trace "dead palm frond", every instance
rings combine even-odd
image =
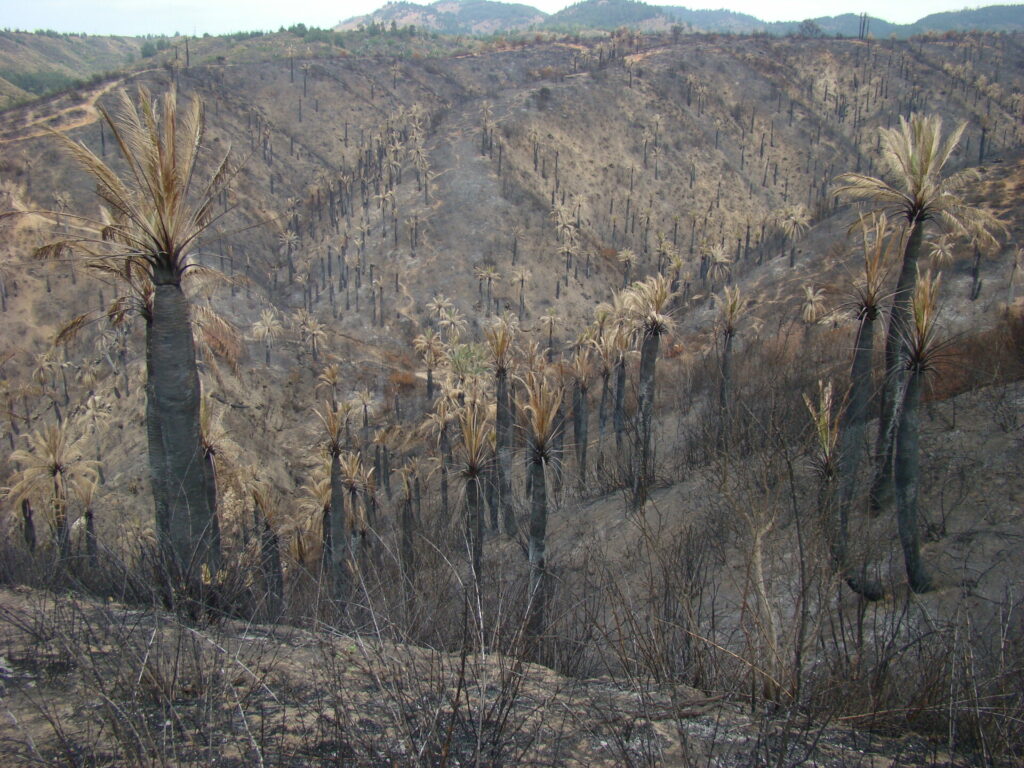
[[[716,300],[719,306],[719,322],[723,332],[729,336],[734,335],[740,322],[746,314],[749,306],[747,300],[743,297],[741,289],[737,286],[726,286],[721,295],[716,295]]]
[[[939,329],[937,318],[939,309],[938,296],[941,285],[941,273],[933,276],[929,270],[923,275],[919,276],[911,304],[911,313],[912,321],[909,328],[903,334],[903,342],[906,355],[906,366],[910,370],[924,373],[933,369],[937,358],[946,346],[939,338]]]
[[[804,323],[810,325],[817,323],[822,316],[825,306],[825,291],[810,285],[803,286],[804,298],[801,309],[801,316]]]
[[[881,162],[889,181],[857,173],[845,173],[836,177],[837,186],[832,194],[857,201],[868,201],[914,225],[929,221],[939,221],[948,231],[962,232],[981,247],[995,246],[995,233],[1005,231],[1005,225],[990,211],[967,202],[961,194],[967,184],[979,177],[976,169],[966,169],[948,176],[943,175],[945,167],[955,150],[966,127],[963,122],[943,140],[941,116],[912,114],[909,119],[901,116],[899,128],[880,128]]]
[[[674,324],[669,312],[671,301],[674,296],[669,279],[660,273],[652,276],[641,282],[635,283],[624,291],[623,306],[627,318],[640,336],[662,335],[671,330]]]
[[[784,207],[780,214],[780,226],[784,235],[788,240],[793,241],[799,240],[801,236],[809,230],[811,217],[809,212],[805,205],[801,204],[796,204]]]
[[[196,179],[203,136],[202,101],[193,98],[182,108],[173,87],[159,100],[154,99],[146,88],[140,86],[136,106],[123,89],[117,92],[113,111],[98,107],[112,134],[128,170],[120,176],[83,144],[77,143],[64,134],[54,132],[55,137],[96,181],[96,192],[111,212],[111,221],[94,222],[102,237],[67,240],[63,245],[81,249],[87,256],[108,257],[114,252],[144,265],[157,282],[177,282],[192,265],[189,257],[198,237],[214,222],[214,202],[233,176],[228,152],[205,181]],[[39,255],[54,255],[53,247]]]
[[[485,330],[484,335],[488,350],[490,354],[492,364],[497,372],[506,372],[511,365],[514,340],[518,329],[518,323],[515,317],[506,313]]]
[[[562,387],[554,384],[541,374],[529,371],[523,380],[526,398],[518,401],[518,407],[525,414],[530,450],[534,462],[546,461],[550,458],[551,442],[557,426],[557,416],[563,397]]]
[[[812,461],[814,468],[822,479],[829,480],[835,476],[836,471],[838,439],[840,434],[839,427],[843,409],[834,408],[835,402],[832,381],[823,382],[819,379],[817,403],[805,393],[803,399],[811,417],[815,440]]]
[[[884,297],[888,268],[896,259],[895,250],[900,246],[900,238],[893,235],[887,215],[883,212],[871,213],[869,217],[861,216],[859,221],[862,232],[863,278],[856,280],[853,295],[858,317],[867,312],[876,313],[880,304]]]

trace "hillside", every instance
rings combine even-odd
[[[10,650],[0,678],[18,691],[18,726],[6,724],[0,753],[24,762],[80,753],[127,765],[156,754],[171,764],[209,764],[216,732],[233,759],[272,765],[378,761],[524,764],[684,765],[732,754],[736,765],[806,759],[833,766],[856,764],[855,749],[905,765],[1012,764],[1023,755],[1020,611],[1022,325],[1019,295],[1024,35],[949,34],[906,41],[619,32],[487,41],[395,29],[287,32],[171,44],[135,69],[0,112],[1,438],[0,487],[23,478],[31,434],[62,425],[87,476],[96,461],[99,482],[57,504],[51,484],[36,485],[27,505],[1,500],[0,578],[9,583],[92,591],[115,602],[70,604],[0,593],[0,617]],[[124,172],[98,108],[115,109],[119,90],[168,90],[206,104],[198,179],[231,150],[237,170],[196,250],[191,298],[224,568],[204,583],[219,598],[207,613],[168,620],[154,579],[156,527],[148,455],[146,297],[116,274],[88,268],[87,251],[39,250],[58,239],[101,239],[94,186],[50,133],[63,132]],[[947,166],[966,202],[995,210],[1007,227],[985,250],[927,224],[922,269],[942,269],[941,354],[932,361],[921,408],[920,529],[932,588],[917,595],[908,588],[893,508],[868,513],[866,450],[850,520],[850,556],[883,593],[869,602],[846,587],[832,564],[830,475],[808,408],[833,381],[835,414],[848,387],[859,317],[853,302],[864,261],[858,207],[831,196],[840,172],[881,173],[880,132],[914,112],[942,115],[944,131],[966,124]],[[642,387],[644,333],[626,334],[603,372],[597,348],[638,315],[606,309],[627,285],[661,276],[673,295],[644,321],[662,323],[654,396]],[[517,400],[507,507],[495,500],[497,388],[487,333],[504,313],[518,319],[508,381]],[[354,587],[338,598],[322,559],[331,494],[330,411],[345,461],[344,573]],[[525,397],[531,375],[562,389],[545,461],[533,461],[537,403]],[[537,503],[548,504],[543,626],[533,625]],[[61,510],[80,523],[73,554],[60,559],[53,533]],[[46,701],[63,685],[104,703],[95,710]],[[277,662],[293,648],[309,660],[315,680]],[[882,320],[875,332],[874,386],[883,385]],[[653,413],[649,459],[641,458],[645,403]],[[886,264],[885,307],[900,271],[894,255]],[[59,660],[87,636],[76,668]],[[103,670],[132,669],[105,689]],[[471,414],[486,424],[474,451]],[[137,673],[144,701],[123,684]],[[447,386],[436,404],[426,382]]]
[[[143,41],[139,39],[51,33],[33,33],[5,30],[0,32],[0,109],[31,95],[36,96],[65,88],[71,84],[103,73],[122,69],[139,57]],[[2,86],[5,81],[20,90],[12,91]]]
[[[736,34],[766,33],[780,36],[801,34],[801,19],[779,22],[766,22],[751,15],[725,10],[693,9],[681,6],[648,4],[638,0],[582,0],[552,14],[546,14],[527,5],[481,0],[442,0],[428,5],[406,2],[389,2],[373,13],[344,20],[336,29],[351,30],[376,24],[384,27],[412,25],[420,29],[462,35],[505,33],[544,29],[559,31],[610,30],[622,27],[651,31],[666,30],[674,24],[681,24],[688,31]],[[1024,11],[1020,5],[1000,5],[929,15],[911,24],[895,24],[877,17],[867,17],[869,33],[880,40],[895,36],[902,39],[931,32],[964,31],[1012,32],[1022,30]],[[861,16],[853,14],[809,18],[823,34],[831,36],[858,37],[861,33]]]

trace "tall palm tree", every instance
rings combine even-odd
[[[201,101],[196,97],[182,110],[173,87],[158,102],[141,86],[135,104],[123,90],[118,92],[115,112],[98,107],[118,146],[127,169],[120,176],[90,150],[61,133],[56,136],[97,183],[97,194],[110,209],[113,221],[99,224],[103,237],[76,243],[87,257],[108,259],[114,253],[125,260],[125,271],[138,270],[152,283],[152,305],[147,321],[147,425],[161,545],[170,574],[194,583],[204,564],[211,573],[217,570],[220,554],[215,544],[213,519],[217,511],[209,507],[199,421],[201,396],[188,302],[182,290],[182,278],[195,265],[190,256],[200,235],[215,221],[214,205],[231,176],[227,154],[203,182],[197,177],[204,122]],[[45,249],[42,255],[59,254],[67,243]]]
[[[881,213],[862,220],[864,273],[855,290],[854,301],[858,319],[846,406],[840,418],[837,467],[838,483],[838,497],[836,531],[833,541],[833,558],[835,566],[855,591],[871,599],[878,599],[882,595],[880,586],[868,582],[865,574],[856,575],[850,569],[848,562],[848,522],[856,487],[857,476],[863,452],[864,435],[873,387],[871,372],[874,343],[874,329],[884,295],[886,268],[898,239],[892,236],[886,215]]]
[[[330,459],[330,503],[323,508],[322,533],[322,569],[329,581],[332,593],[337,599],[346,600],[351,586],[347,569],[347,552],[348,548],[345,521],[345,491],[341,460],[346,433],[348,414],[326,402],[322,411],[315,411],[325,431],[327,440],[326,449]]]
[[[582,495],[585,489],[587,468],[588,430],[589,423],[588,412],[588,395],[590,382],[594,369],[592,338],[586,335],[580,341],[572,359],[573,392],[572,397],[574,438],[577,466],[578,489]]]
[[[466,503],[466,532],[471,554],[472,570],[475,584],[479,585],[482,577],[483,538],[484,528],[484,502],[482,492],[483,474],[491,453],[489,437],[492,428],[487,407],[477,395],[468,396],[465,405],[459,409],[458,418],[461,441],[460,449],[461,467],[460,472],[465,483]]]
[[[545,475],[545,467],[552,461],[551,445],[556,427],[556,422],[563,395],[561,388],[550,383],[541,375],[529,370],[524,381],[526,399],[518,405],[526,416],[529,471],[530,501],[530,516],[528,554],[530,568],[529,589],[529,606],[526,623],[527,631],[532,638],[538,637],[543,626],[546,603],[546,535],[548,508]]]
[[[628,317],[641,344],[638,402],[639,420],[639,460],[634,472],[632,502],[634,511],[642,509],[653,477],[653,468],[651,458],[651,442],[655,385],[656,363],[661,337],[671,330],[673,322],[668,312],[673,296],[668,278],[660,273],[630,287],[626,292],[624,304]]]
[[[1004,226],[990,211],[967,202],[961,194],[968,181],[977,178],[977,171],[970,169],[944,176],[945,168],[958,144],[967,123],[961,124],[943,139],[941,117],[914,114],[908,119],[901,116],[899,128],[880,129],[881,162],[889,181],[856,173],[845,173],[837,177],[835,195],[854,200],[865,200],[903,220],[904,253],[892,307],[889,314],[885,353],[885,381],[882,389],[881,416],[875,456],[875,471],[871,495],[873,507],[879,508],[891,499],[893,474],[892,457],[896,431],[898,391],[903,388],[907,369],[904,364],[901,337],[909,331],[911,322],[911,301],[915,290],[918,260],[925,251],[925,228],[931,221],[950,231],[966,234],[978,246],[994,243],[996,235]]]
[[[509,373],[511,368],[514,339],[517,331],[517,322],[513,316],[506,314],[485,331],[485,338],[491,357],[491,363],[494,371],[496,407],[495,427],[497,494],[498,513],[502,520],[505,531],[510,536],[515,535],[516,525],[511,502],[511,491],[512,433],[513,411],[509,385]]]
[[[920,555],[920,538],[917,515],[920,473],[919,466],[920,401],[926,374],[934,368],[935,359],[944,346],[938,339],[936,319],[938,307],[937,299],[941,276],[932,277],[929,273],[916,282],[911,305],[911,324],[903,335],[904,353],[903,358],[907,373],[904,386],[900,392],[900,403],[894,451],[894,479],[898,532],[904,556],[909,585],[914,592],[920,593],[932,589],[932,583]]]

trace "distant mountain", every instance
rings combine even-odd
[[[373,24],[402,27],[410,26],[448,34],[493,34],[498,32],[520,30],[543,23],[548,15],[528,5],[498,2],[491,0],[439,0],[428,6],[404,1],[390,2],[371,14],[352,18],[341,23],[336,29],[340,30],[355,29]]]
[[[778,35],[813,33],[828,36],[856,37],[860,33],[861,16],[852,14],[777,22],[765,22],[751,15],[725,10],[695,10],[680,6],[657,6],[635,0],[584,0],[550,15],[528,5],[498,2],[494,0],[439,0],[427,6],[404,1],[388,3],[373,13],[348,19],[336,29],[352,29],[373,24],[402,27],[413,25],[422,29],[451,34],[490,34],[539,28],[555,30],[612,29],[622,26],[647,30],[667,29],[678,24],[690,31],[743,34],[760,32]],[[1024,31],[1024,5],[1001,5],[976,9],[932,14],[912,24],[895,24],[879,18],[868,17],[868,32],[878,40],[895,35],[902,38],[925,33],[955,30]]]
[[[915,29],[915,34],[931,31],[942,32],[952,30],[977,29],[979,30],[1011,32],[1024,30],[1024,5],[999,5],[982,8],[932,14],[909,26]]]
[[[612,29],[620,27],[647,28],[670,25],[672,21],[665,8],[651,5],[635,0],[583,0],[548,17],[543,26],[555,29]]]

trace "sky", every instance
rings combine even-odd
[[[345,19],[369,13],[383,5],[386,0],[303,0],[295,5],[278,0],[71,0],[0,0],[0,28],[31,30],[52,29],[61,32],[132,35],[147,34],[216,34],[246,30],[274,30],[300,22],[311,26],[330,27]],[[761,0],[715,0],[699,2],[648,0],[653,5],[676,5],[692,8],[721,7],[755,16],[766,21],[789,21],[815,17],[864,12],[894,23],[909,23],[934,12],[963,9],[963,0],[904,0],[895,6],[884,0],[783,0],[769,4]],[[571,4],[567,0],[521,0],[549,14]],[[1005,3],[1007,0],[993,0],[983,5]]]

